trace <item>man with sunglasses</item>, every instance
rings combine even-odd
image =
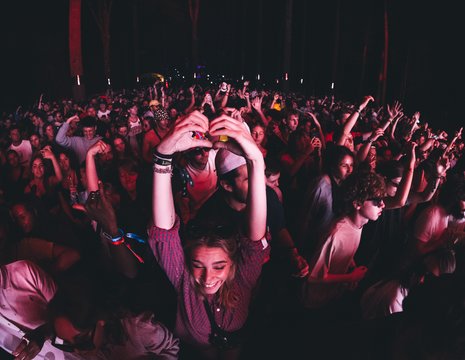
[[[216,191],[218,178],[216,172],[215,158],[217,150],[206,147],[196,147],[183,153],[178,163],[176,174],[174,178],[175,188],[175,203],[182,220],[185,224],[196,216],[197,212],[200,208],[210,197]]]

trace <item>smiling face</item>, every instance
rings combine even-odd
[[[83,134],[86,140],[92,140],[94,138],[96,131],[96,127],[84,127],[83,130]]]
[[[232,262],[229,256],[222,248],[216,247],[199,246],[192,251],[191,264],[192,274],[202,293],[209,295],[217,293],[220,288],[229,277],[231,273]]]

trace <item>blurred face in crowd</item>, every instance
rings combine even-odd
[[[124,136],[122,137],[127,137],[128,133],[128,129],[127,126],[120,126],[117,131],[119,135]]]
[[[164,118],[164,117],[157,121],[157,125],[160,129],[165,131],[169,129],[170,122],[168,118]]]
[[[91,106],[86,109],[87,116],[96,117],[97,115],[95,108],[92,106]]]
[[[8,164],[13,168],[17,167],[19,164],[19,157],[17,153],[14,153],[12,152],[8,154],[7,157]]]
[[[279,183],[280,175],[281,175],[279,172],[275,174],[272,174],[268,177],[266,179],[266,184],[271,187],[274,188],[275,188],[279,187]]]
[[[59,345],[55,345],[59,348],[63,347],[68,352],[75,352],[86,358],[97,352],[98,349],[103,345],[104,339],[104,329],[105,323],[102,319],[97,322],[93,329],[83,330],[76,328],[66,316],[58,316],[53,321],[54,332],[56,336],[62,340]]]
[[[66,154],[62,153],[60,153],[59,158],[59,164],[62,170],[66,172],[70,170],[70,160]]]
[[[119,138],[115,138],[113,142],[114,147],[116,152],[122,154],[125,152],[125,144],[123,140]]]
[[[37,158],[33,160],[32,167],[32,173],[35,179],[42,179],[44,175],[45,171],[43,160],[41,158]]]
[[[83,134],[85,139],[90,140],[92,140],[95,136],[96,131],[96,127],[84,127],[83,130]]]
[[[53,141],[55,137],[55,131],[53,125],[48,125],[45,129],[45,134],[47,138],[49,141]]]
[[[252,136],[256,144],[259,145],[263,142],[265,136],[265,132],[263,128],[263,127],[256,125],[258,126],[253,127],[251,133]]]
[[[40,149],[40,137],[35,134],[34,134],[30,136],[29,140],[33,149],[36,150]]]
[[[396,193],[400,183],[402,179],[402,177],[397,177],[386,181],[386,192],[387,196],[392,197],[394,197]]]
[[[138,110],[138,109],[137,105],[132,106],[131,108],[129,108],[128,112],[130,116],[137,116]]]
[[[207,295],[211,295],[217,293],[226,280],[228,280],[230,273],[232,262],[229,256],[222,248],[216,247],[199,246],[192,251],[191,262],[192,273],[195,281],[200,288],[201,292]]]
[[[344,180],[352,173],[353,169],[353,159],[351,156],[347,155],[342,158],[342,159],[339,163],[334,170],[332,175],[337,183],[339,183]]]
[[[29,233],[33,230],[35,219],[33,213],[29,210],[22,204],[17,204],[12,207],[11,212],[14,219],[18,225],[22,230],[25,234]]]
[[[298,126],[299,122],[299,116],[295,114],[291,114],[293,115],[289,115],[286,121],[286,124],[288,128],[291,132],[296,130]]]
[[[56,112],[55,117],[55,121],[59,122],[63,122],[63,114],[60,112]]]
[[[142,126],[143,124],[143,129],[146,133],[147,132],[151,129],[150,122],[148,119],[143,119]]]
[[[21,135],[19,129],[13,129],[11,130],[10,131],[10,138],[13,144],[18,145],[20,142],[21,144]]]
[[[134,171],[129,171],[125,169],[121,168],[120,167],[118,171],[119,173],[119,178],[121,185],[128,193],[135,192],[137,187],[137,185],[138,173]]]

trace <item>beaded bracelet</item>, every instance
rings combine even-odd
[[[172,168],[170,167],[163,168],[159,168],[154,165],[153,167],[153,171],[156,173],[161,174],[168,174],[172,175]],[[159,165],[158,163],[157,165]]]

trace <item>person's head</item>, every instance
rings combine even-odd
[[[210,152],[212,149],[208,147],[196,147],[186,152],[186,158],[190,165],[199,170],[204,170],[208,162]]]
[[[265,160],[266,166],[265,170],[266,184],[271,187],[275,188],[279,187],[279,181],[281,173],[281,168],[279,162],[274,160],[266,159]]]
[[[137,188],[137,180],[139,175],[137,163],[131,159],[122,159],[118,164],[118,170],[119,180],[122,187],[125,190],[129,193],[134,193]]]
[[[34,179],[43,179],[45,175],[45,166],[43,157],[39,154],[35,156],[31,159],[31,174]]]
[[[311,145],[311,139],[308,133],[303,130],[305,129],[298,129],[290,134],[288,142],[288,151],[291,156],[295,157],[306,152]]]
[[[95,119],[97,115],[97,113],[95,107],[92,105],[88,105],[86,108],[86,117],[91,117]]]
[[[11,168],[15,168],[19,166],[20,166],[19,156],[17,152],[15,150],[11,149],[9,150],[8,150],[6,154],[7,156],[7,160],[8,164]]]
[[[285,123],[286,129],[290,132],[292,132],[296,130],[299,124],[299,113],[295,110],[289,110],[286,115],[286,117],[283,121],[284,125]]]
[[[12,217],[14,221],[19,227],[24,234],[30,234],[34,228],[36,222],[37,216],[37,211],[31,205],[24,202],[17,202],[10,207],[11,218]]]
[[[155,123],[158,128],[165,131],[169,129],[170,125],[170,119],[169,115],[166,111],[165,109],[160,108],[155,111],[154,114]]]
[[[29,139],[33,152],[41,149],[41,142],[39,134],[35,133],[31,134],[33,135],[30,135]]]
[[[265,138],[265,128],[266,128],[264,124],[260,122],[259,122],[252,126],[251,130],[251,134],[254,140],[257,145],[261,145],[263,142]]]
[[[380,163],[376,170],[379,174],[383,176],[385,180],[386,191],[386,195],[390,197],[394,197],[396,193],[402,178],[404,166],[400,161],[396,160],[390,160],[392,161],[387,161]]]
[[[99,109],[101,112],[105,112],[107,108],[107,103],[104,101],[100,101],[99,104]]]
[[[444,207],[447,213],[451,215],[456,219],[460,220],[465,218],[465,182],[462,177],[456,177],[450,176],[444,184],[440,190],[438,201],[438,203]]]
[[[34,112],[31,117],[31,121],[32,123],[35,127],[39,127],[43,126],[44,122],[44,121],[41,114],[37,112]]]
[[[76,159],[72,152],[66,149],[62,149],[58,154],[58,162],[61,169],[66,173],[71,169],[76,169]]]
[[[62,123],[64,122],[63,113],[60,111],[55,111],[54,114],[54,120],[57,122]]]
[[[385,205],[384,204],[383,199],[385,195],[385,186],[383,178],[379,175],[375,173],[366,171],[358,171],[353,173],[343,182],[341,192],[342,202],[341,206],[342,214],[347,216],[355,214],[367,220],[375,221],[380,216]]]
[[[220,186],[226,195],[237,202],[245,205],[246,203],[248,192],[248,172],[245,159],[244,158],[224,149],[220,149],[217,154],[215,160],[218,178]]]
[[[142,121],[142,125],[144,132],[148,132],[149,131],[153,128],[154,118],[150,116],[144,116],[143,120]]]
[[[128,126],[126,122],[121,122],[117,124],[117,134],[125,138],[128,136],[129,132]]]
[[[55,128],[53,124],[48,123],[46,124],[45,124],[43,128],[43,132],[48,141],[50,142],[54,141],[55,137]]]
[[[87,116],[80,120],[80,124],[83,130],[83,134],[84,138],[88,140],[92,140],[95,136],[96,132],[96,121],[95,117],[89,116]]]
[[[343,146],[329,146],[326,150],[324,155],[323,168],[323,172],[328,175],[338,184],[345,180],[353,171],[354,165],[354,155],[347,147]]]
[[[54,297],[50,302],[48,306],[50,317],[50,322],[53,332],[52,341],[52,345],[66,352],[74,352],[79,354],[84,357],[94,354],[111,338],[107,335],[110,331],[111,325],[117,326],[118,321],[112,321],[112,316],[111,311],[105,303],[103,289],[99,289],[96,285],[90,285],[91,280],[72,280],[62,283]]]
[[[138,106],[136,104],[133,104],[129,105],[127,112],[130,117],[134,117],[138,115]]]
[[[237,300],[236,295],[231,290],[236,271],[236,267],[238,260],[238,239],[231,229],[226,230],[221,226],[217,226],[210,230],[205,230],[209,227],[191,224],[186,232],[187,238],[185,249],[186,260],[189,271],[191,275],[192,283],[198,295],[202,297],[219,293],[220,303],[225,306],[233,307]]]
[[[113,147],[116,153],[120,155],[124,155],[126,153],[126,149],[127,145],[124,137],[118,134],[114,136],[113,141]]]
[[[11,126],[9,130],[9,136],[10,138],[12,143],[16,146],[20,144],[22,140],[21,132],[20,131],[19,127],[15,126]]]

